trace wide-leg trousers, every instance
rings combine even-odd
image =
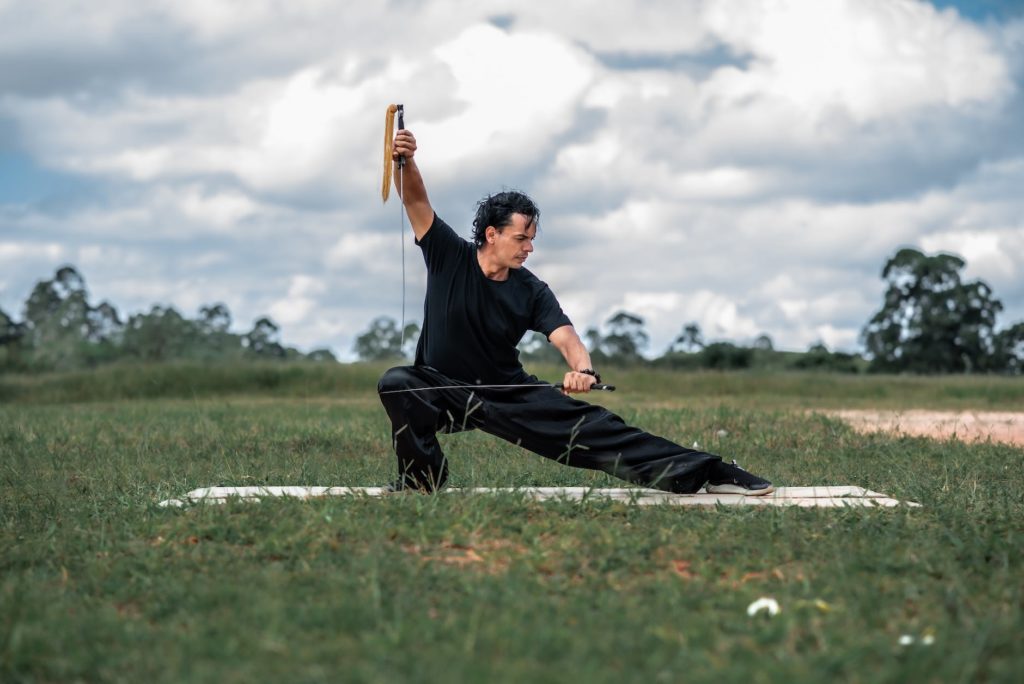
[[[448,465],[436,434],[478,429],[520,446],[542,456],[570,466],[603,471],[621,479],[645,486],[678,493],[694,493],[707,481],[713,464],[721,460],[719,456],[685,447],[626,424],[620,417],[603,407],[576,400],[549,386],[489,389],[456,382],[427,365],[390,368],[381,378],[377,390],[392,424],[392,437],[400,474],[407,486],[432,490],[444,486],[448,478]]]

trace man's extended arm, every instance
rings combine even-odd
[[[414,157],[417,148],[415,138],[408,129],[398,130],[393,144],[394,174],[394,184],[402,200],[417,240],[421,240],[429,230],[433,222],[434,212],[430,204],[423,180]],[[404,167],[400,168],[397,162],[400,156],[405,158]]]
[[[565,359],[571,370],[565,374],[563,381],[563,389],[564,393],[588,392],[597,381],[594,376],[578,372],[584,369],[592,369],[590,356],[588,351],[572,325],[563,325],[552,332],[547,339],[555,346]]]

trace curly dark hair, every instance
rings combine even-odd
[[[527,219],[527,223],[539,224],[539,218],[540,212],[533,200],[522,192],[511,190],[488,196],[478,202],[476,215],[473,221],[473,239],[478,247],[483,245],[486,239],[485,235],[487,227],[492,226],[500,230],[511,224],[513,214],[523,214]]]

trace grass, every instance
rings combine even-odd
[[[1021,378],[995,375],[965,375],[944,377],[859,375],[812,372],[680,372],[635,368],[604,370],[604,380],[619,387],[615,394],[602,395],[602,402],[621,407],[662,403],[670,407],[725,404],[753,408],[906,408],[1024,410],[1024,382]],[[90,371],[25,375],[0,375],[0,402],[24,404],[115,401],[134,399],[169,398],[197,399],[230,396],[289,398],[356,397],[372,399],[377,380],[387,366],[378,364],[252,363],[217,364],[175,363],[153,365],[113,364]],[[528,369],[545,380],[560,381],[564,369],[544,366]]]
[[[207,505],[165,510],[155,503],[200,486],[262,484],[363,485],[382,483],[394,475],[386,419],[373,393],[378,368],[354,367],[315,372],[231,367],[203,373],[186,366],[99,371],[93,392],[85,375],[0,379],[0,558],[0,682],[496,681],[1018,681],[1024,668],[1018,637],[1024,630],[1024,495],[1024,449],[855,433],[834,420],[804,412],[810,407],[1021,408],[1021,383],[988,378],[846,378],[808,375],[618,374],[622,392],[599,396],[631,422],[685,444],[696,441],[784,484],[851,483],[924,504],[924,508],[830,510],[638,507],[599,501],[578,504],[456,494]],[[455,486],[614,485],[605,475],[560,467],[481,433],[443,437]],[[748,618],[745,608],[759,596],[773,596],[783,608],[779,616]],[[897,644],[904,633],[918,638],[911,647]]]

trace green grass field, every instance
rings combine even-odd
[[[852,407],[1024,410],[1024,381],[1001,378],[891,378],[819,375],[620,372],[609,378],[621,391],[593,397],[641,427],[688,445],[694,441],[784,485],[855,484],[924,504],[920,509],[834,509],[633,507],[605,501],[536,503],[510,496],[399,495],[383,499],[280,500],[167,509],[155,504],[200,486],[261,484],[376,485],[395,475],[386,418],[374,394],[380,366],[110,367],[91,373],[0,378],[0,682],[665,681],[821,682],[1020,681],[1024,676],[1024,449],[859,433],[805,409]],[[567,485],[619,486],[606,475],[561,467],[483,434],[444,436],[454,486]],[[746,607],[762,595],[779,601],[780,615],[748,617]]]

